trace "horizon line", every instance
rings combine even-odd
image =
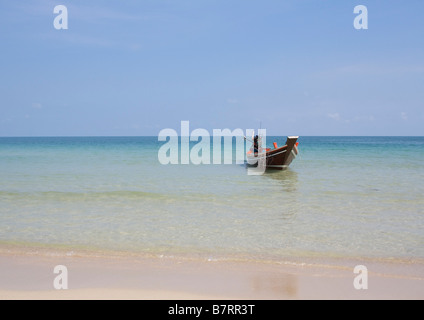
[[[90,138],[111,137],[109,138],[118,137],[158,137],[158,135],[41,135],[33,136],[23,135],[21,136],[0,136],[0,138]],[[297,135],[300,137],[424,137],[424,135]],[[276,135],[272,134],[266,136],[279,137],[285,137],[291,135]],[[189,136],[184,136],[178,135],[178,137],[191,137]],[[238,136],[228,135],[234,137],[244,137],[242,136]],[[212,136],[214,135],[209,135]]]

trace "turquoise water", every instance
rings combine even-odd
[[[211,258],[241,256],[253,259],[276,259],[289,256],[334,256],[345,257],[424,258],[424,137],[300,137],[299,154],[288,170],[257,176],[248,176],[245,166],[237,164],[223,165],[161,165],[158,160],[158,150],[162,143],[156,137],[58,137],[54,138],[0,138],[0,243],[10,243],[91,248],[95,250],[119,250],[140,253],[193,255]],[[268,144],[286,142],[284,137],[267,137]]]

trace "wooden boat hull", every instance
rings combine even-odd
[[[297,156],[299,152],[297,147],[298,145],[297,140],[299,136],[289,136],[284,146],[272,149],[267,148],[265,152],[261,152],[253,154],[251,150],[247,154],[247,164],[250,166],[256,167],[259,161],[263,160],[263,157],[265,157],[266,165],[266,170],[282,170],[287,168]]]

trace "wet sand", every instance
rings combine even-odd
[[[294,259],[277,262],[233,261],[212,261],[183,257],[139,256],[127,253],[94,255],[90,253],[65,250],[52,252],[45,249],[10,247],[0,247],[0,299],[96,299],[203,300],[225,300],[230,299],[243,300],[318,299],[424,299],[424,272],[422,261],[403,260],[390,261],[331,259],[309,259],[307,263]],[[356,290],[352,282],[357,275],[352,271],[357,264],[366,265],[368,270],[368,289]],[[65,265],[68,273],[68,290],[58,290],[54,288],[54,279],[60,275],[53,272],[56,265]]]

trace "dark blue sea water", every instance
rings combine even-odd
[[[158,150],[165,142],[159,142],[157,137],[63,137],[35,138],[0,138],[0,244],[41,245],[99,250],[119,250],[139,253],[196,255],[209,258],[236,257],[263,260],[291,256],[372,257],[395,258],[424,257],[424,137],[299,137],[299,154],[288,170],[256,176],[248,175],[245,166],[239,164],[161,165],[158,159]],[[285,142],[285,137],[267,137],[267,144],[271,146],[275,140],[280,145]]]

